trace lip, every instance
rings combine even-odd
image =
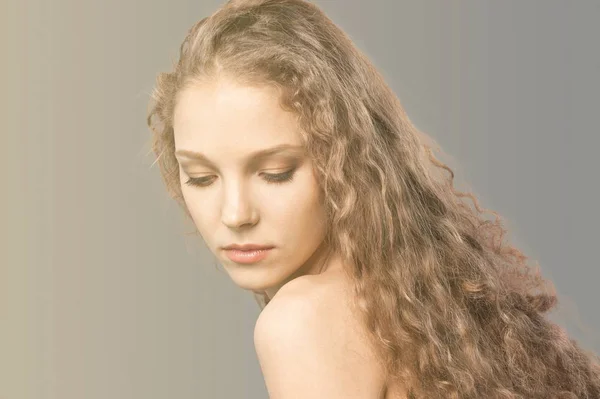
[[[272,248],[262,248],[258,249],[249,250],[229,249],[224,249],[227,256],[230,260],[236,263],[247,264],[252,264],[264,259],[271,252]]]

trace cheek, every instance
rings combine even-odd
[[[211,227],[218,221],[218,214],[207,198],[203,196],[193,188],[182,185],[182,193],[183,199],[188,210],[196,227],[203,237],[210,239],[210,232],[215,230]]]
[[[280,188],[278,192],[271,192],[263,198],[261,207],[263,216],[278,227],[282,233],[287,235],[308,234],[315,233],[319,230],[324,218],[324,208],[320,198],[317,185],[311,176],[303,173],[289,185],[286,189]]]

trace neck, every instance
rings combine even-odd
[[[291,275],[283,282],[274,287],[270,287],[265,290],[265,293],[270,301],[282,286],[298,277],[305,275],[313,275],[331,273],[342,270],[342,263],[339,255],[330,253],[330,251],[326,253],[320,248],[311,258],[318,257],[317,261],[312,260],[308,262]]]

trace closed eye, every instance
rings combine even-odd
[[[276,174],[262,173],[264,179],[269,183],[276,184],[280,184],[291,181],[294,175],[295,169],[290,170],[282,173]],[[205,177],[199,178],[193,178],[191,177],[184,183],[191,186],[200,187],[205,187],[209,186],[212,182],[212,176]]]

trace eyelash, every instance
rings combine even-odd
[[[264,173],[265,179],[268,183],[275,184],[282,184],[287,182],[292,181],[294,175],[295,169],[293,169],[286,172],[281,173],[277,174],[270,174]],[[206,182],[207,178],[194,178],[190,177],[185,184],[192,186],[199,187],[206,187],[211,184]]]

